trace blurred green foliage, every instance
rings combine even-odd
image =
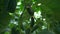
[[[0,0],[0,34],[60,34],[60,3],[59,5],[60,1],[60,0]]]

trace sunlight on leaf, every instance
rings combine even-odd
[[[16,9],[19,9],[21,7],[17,6],[16,5]]]
[[[18,24],[15,20],[14,24],[18,25]]]
[[[19,11],[18,14],[21,15],[22,13],[22,11]]]
[[[32,3],[35,4],[35,2]]]
[[[9,13],[9,15],[13,15],[13,13]]]
[[[48,27],[42,26],[42,29],[46,29]]]
[[[47,20],[45,19],[44,17],[43,21]]]
[[[9,22],[17,25],[18,25],[18,22],[13,19],[14,20],[12,20]]]
[[[17,11],[16,14],[18,14],[19,16],[24,12],[21,11]]]
[[[17,5],[21,5],[21,2],[18,2]]]
[[[43,16],[41,16],[41,11],[37,11],[39,12],[34,12],[34,14],[35,18],[39,18]]]
[[[38,3],[38,6],[42,5],[40,4],[42,3]]]

